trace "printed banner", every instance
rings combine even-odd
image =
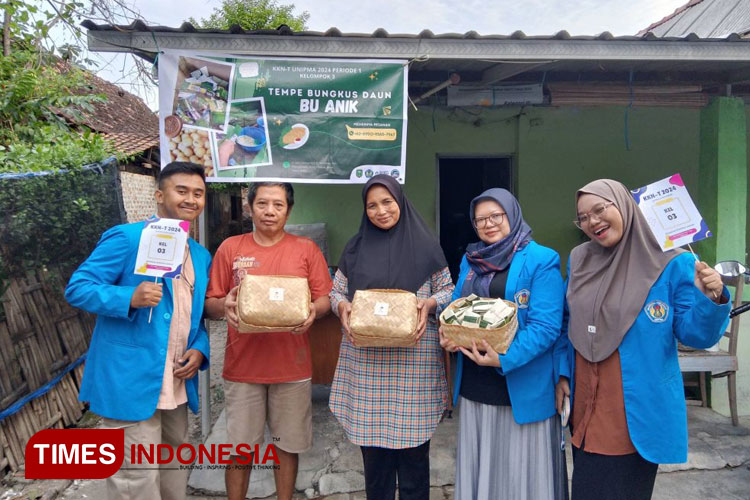
[[[250,470],[279,470],[280,466],[276,445],[271,443],[266,445],[242,443],[233,444],[223,443],[198,444],[184,443],[177,445],[138,441],[130,442],[126,450],[124,429],[48,429],[39,431],[30,438],[25,448],[25,479],[102,479],[110,477],[123,467],[133,470],[158,469],[162,464],[185,470],[220,470],[241,465]]]
[[[25,479],[102,479],[112,476],[124,463],[124,429],[45,429],[36,433],[30,438],[25,447]]]
[[[141,234],[134,273],[140,275],[167,278],[178,278],[181,274],[190,223],[182,220],[153,217],[147,220]]]
[[[166,51],[159,58],[160,133],[162,167],[171,161],[190,161],[204,165],[208,182],[284,181],[314,183],[363,183],[375,174],[386,173],[404,183],[407,121],[407,61],[379,60],[300,59],[269,58]]]
[[[633,196],[663,251],[669,250],[713,236],[692,200],[679,173],[673,176],[632,191]]]

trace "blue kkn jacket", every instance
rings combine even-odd
[[[686,406],[682,378],[678,361],[677,342],[696,348],[706,348],[714,345],[721,337],[727,325],[730,303],[718,305],[706,297],[694,284],[695,260],[689,252],[676,257],[668,264],[652,287],[640,313],[619,346],[625,411],[630,438],[639,455],[653,463],[681,463],[687,460],[688,442]],[[559,374],[570,378],[575,372],[575,351],[567,336],[568,314],[566,302],[564,332],[555,349]],[[571,403],[575,383],[571,378]],[[725,286],[723,294],[729,298],[729,291]]]
[[[547,419],[555,414],[555,402],[554,389],[557,374],[555,368],[559,363],[553,361],[554,347],[560,336],[563,312],[564,288],[560,270],[560,257],[555,251],[532,241],[514,255],[509,269],[504,298],[517,303],[519,327],[514,339],[506,353],[499,356],[501,368],[497,371],[506,377],[514,419],[519,425]],[[454,300],[462,296],[461,291],[470,268],[465,256],[460,265],[460,272],[453,296]],[[454,404],[456,404],[460,390],[464,357],[459,351],[454,386]]]
[[[65,297],[71,305],[95,314],[97,319],[87,356],[79,399],[90,403],[90,411],[107,418],[131,421],[145,420],[154,415],[162,386],[173,303],[171,279],[164,280],[162,300],[153,309],[151,323],[148,322],[150,308],[130,309],[130,301],[136,287],[143,281],[154,281],[151,277],[133,274],[143,222],[114,226],[104,233],[93,252],[72,276],[66,288]],[[195,274],[194,295],[191,314],[191,326],[187,349],[196,349],[203,353],[204,359],[201,369],[208,367],[209,341],[202,319],[211,258],[209,252],[192,239],[188,240]],[[185,381],[189,408],[197,413],[198,405],[197,376]]]

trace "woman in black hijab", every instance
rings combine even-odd
[[[400,185],[389,175],[376,175],[363,188],[364,211],[358,233],[348,242],[342,255],[331,295],[333,311],[340,317],[345,335],[343,339],[330,397],[330,408],[344,428],[350,440],[362,448],[367,495],[368,499],[387,500],[395,497],[397,479],[400,500],[429,499],[429,441],[447,406],[448,394],[434,311],[450,302],[453,286],[445,258],[437,240],[421,217],[404,195]],[[420,312],[416,336],[418,341],[415,347],[357,347],[350,335],[349,318],[354,291],[374,288],[401,289],[416,293]]]

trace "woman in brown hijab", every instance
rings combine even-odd
[[[682,250],[662,252],[629,190],[617,181],[603,179],[589,183],[577,192],[577,216],[574,222],[590,240],[572,250],[569,263],[566,305],[568,313],[567,336],[558,346],[559,372],[574,380],[570,385],[564,377],[557,387],[557,408],[561,413],[563,396],[572,394],[571,428],[574,460],[571,500],[638,500],[651,498],[658,464],[686,462],[687,456],[687,423],[682,382],[677,356],[677,342],[698,348],[710,347],[720,339],[728,320],[729,294],[716,271]]]

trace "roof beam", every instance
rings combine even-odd
[[[750,53],[750,41],[672,41],[631,39],[627,40],[571,39],[487,39],[344,37],[308,36],[252,35],[213,33],[160,32],[130,32],[111,30],[88,30],[87,34],[89,50],[111,52],[156,52],[165,49],[252,55],[260,57],[328,57],[402,59],[418,58],[467,60],[482,59],[501,59],[507,61],[541,62],[550,60],[643,61],[734,61],[747,63]]]
[[[433,82],[440,82],[444,81],[454,72],[460,73],[461,77],[461,81],[465,84],[471,82],[473,83],[478,82],[482,79],[483,73],[479,71],[469,71],[463,70],[459,71],[449,70],[421,70],[415,69],[413,64],[409,71],[409,78],[410,82],[430,82],[424,84],[428,85]]]
[[[504,63],[496,65],[484,71],[480,82],[472,84],[480,87],[486,87],[515,76],[541,67],[553,61],[544,61],[546,62],[530,63]]]
[[[712,84],[727,83],[726,72],[691,72],[683,71],[679,72],[667,71],[662,72],[654,71],[643,72],[638,70],[634,76],[634,83],[641,84],[660,84],[691,83]],[[627,83],[629,79],[629,73],[624,71],[608,72],[602,72],[591,69],[576,71],[548,70],[545,78],[545,82],[588,82],[593,81],[619,83]],[[534,82],[542,82],[543,72],[533,71],[524,74],[518,78],[512,77],[509,81]],[[747,70],[750,71],[750,65]]]

